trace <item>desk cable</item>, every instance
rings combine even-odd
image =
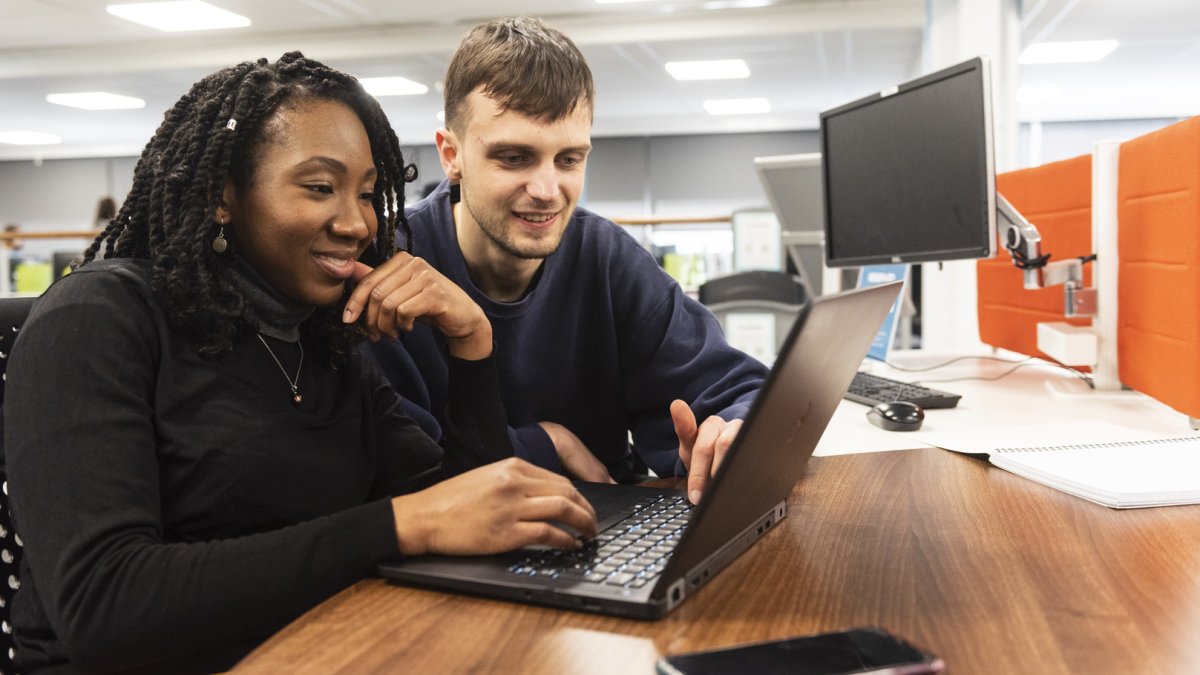
[[[995,381],[1001,379],[1022,368],[1040,366],[1053,366],[1067,371],[1086,383],[1090,388],[1094,388],[1094,384],[1090,375],[1070,366],[1048,357],[1028,357],[1015,361],[998,357],[988,356],[960,356],[935,365],[917,368],[901,366],[885,360],[881,361],[885,365],[895,370],[910,373],[917,373],[935,370],[963,360],[989,360],[1013,365],[1013,367],[998,375],[992,376],[969,376],[965,377],[917,381],[911,384],[923,385],[935,383],[948,383],[973,380],[984,381]]]

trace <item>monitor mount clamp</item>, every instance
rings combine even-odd
[[[1037,289],[1060,285],[1064,285],[1064,315],[1068,317],[1094,317],[1096,313],[1096,289],[1083,287],[1083,265],[1095,259],[1094,255],[1050,262],[1051,254],[1041,252],[1041,236],[1036,227],[1022,216],[1003,196],[996,193],[997,212],[1002,222],[1004,247],[1010,252],[1014,266],[1024,271],[1024,289]]]

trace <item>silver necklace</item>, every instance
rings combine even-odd
[[[279,368],[288,382],[292,395],[291,401],[293,406],[298,407],[302,404],[302,397],[298,391],[298,381],[303,363],[304,357],[303,343],[297,342],[300,350],[300,359],[294,378],[288,375],[287,371],[263,337],[261,333],[257,333],[257,337],[266,349]]]

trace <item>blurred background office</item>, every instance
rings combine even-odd
[[[735,257],[733,213],[770,207],[754,167],[754,157],[817,152],[819,112],[980,54],[991,57],[998,172],[1088,153],[1096,140],[1132,138],[1200,112],[1200,4],[1192,0],[820,0],[514,0],[503,5],[504,13],[538,15],[570,35],[582,48],[596,74],[597,102],[584,206],[621,221],[690,288],[733,269]],[[181,3],[162,16],[142,16],[138,7],[83,0],[10,0],[0,31],[0,220],[20,223],[23,233],[88,231],[94,224],[98,199],[125,195],[137,156],[167,106],[196,78],[217,67],[296,49],[359,76],[379,97],[421,175],[409,198],[441,174],[432,141],[441,113],[440,81],[450,53],[467,27],[495,15],[496,3],[481,0],[405,4],[381,0],[219,0]],[[923,266],[925,346],[958,350],[976,343],[973,263]],[[82,250],[86,238],[25,239],[25,258],[50,261],[55,253]]]

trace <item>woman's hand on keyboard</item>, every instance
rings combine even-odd
[[[588,540],[596,535],[596,517],[594,509],[566,478],[518,459],[511,458],[466,472],[419,492],[394,498],[392,504],[400,552],[406,556],[433,553],[463,555],[496,553],[533,545],[543,545],[564,549],[580,548],[581,540],[550,521],[566,525]]]

